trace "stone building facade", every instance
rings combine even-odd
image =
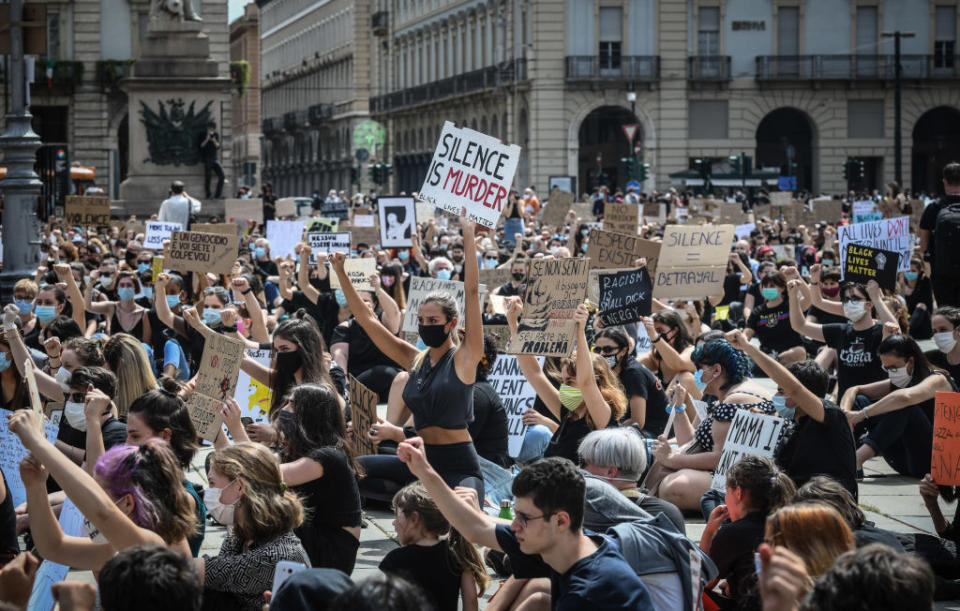
[[[373,0],[384,26],[371,39],[374,92],[370,107],[374,118],[388,127],[388,154],[396,166],[394,190],[417,190],[422,181],[442,123],[448,119],[520,145],[525,151],[515,180],[518,187],[533,185],[545,193],[551,184],[567,184],[584,193],[603,181],[622,188],[628,179],[627,158],[651,165],[645,189],[669,187],[671,174],[694,168],[696,160],[710,160],[714,173],[728,170],[728,157],[743,152],[753,157],[753,165],[796,178],[798,186],[816,192],[844,192],[843,163],[850,156],[864,161],[865,174],[853,186],[878,189],[894,178],[894,42],[883,33],[899,30],[915,34],[902,40],[902,116],[900,126],[903,183],[918,191],[937,192],[941,166],[960,155],[960,60],[957,56],[958,2],[934,0],[561,0]],[[622,126],[637,124],[635,140],[629,143]]]
[[[244,6],[244,14],[233,21],[230,25],[230,62],[248,62],[247,84],[243,88],[238,84],[231,98],[232,118],[232,146],[233,172],[237,182],[237,187],[246,186],[253,188],[260,185],[260,63],[259,10],[253,2]]]

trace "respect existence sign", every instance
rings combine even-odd
[[[506,204],[521,151],[519,146],[502,144],[499,140],[468,128],[459,128],[447,120],[444,125],[425,180],[419,194],[419,199],[458,217],[466,210],[465,218],[490,228],[495,228]]]

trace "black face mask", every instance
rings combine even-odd
[[[430,325],[419,324],[418,327],[418,332],[425,345],[432,348],[436,348],[442,345],[449,338],[449,333],[444,330],[446,324]]]
[[[276,363],[278,370],[294,372],[302,366],[302,359],[299,351],[290,351],[288,352],[278,352],[276,356]]]
[[[516,281],[520,281],[524,280],[525,276],[525,272],[516,272],[511,274],[512,278]]]

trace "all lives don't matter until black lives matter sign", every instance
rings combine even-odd
[[[648,271],[644,268],[635,269],[611,273],[599,273],[599,311],[605,326],[613,326],[622,325],[637,321],[651,313],[652,301],[652,283]]]

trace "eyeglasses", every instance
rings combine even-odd
[[[595,346],[594,351],[599,353],[602,355],[609,355],[614,354],[620,350],[621,348],[617,346]]]
[[[530,521],[542,519],[548,519],[554,514],[550,513],[542,514],[538,516],[529,516],[519,511],[514,510],[515,518],[520,525],[520,526],[525,528],[528,524],[529,520]]]

